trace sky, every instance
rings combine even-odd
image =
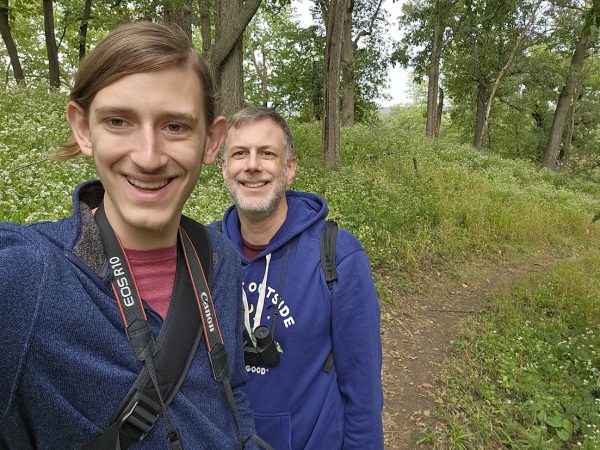
[[[378,103],[383,107],[405,103],[410,103],[410,98],[408,92],[410,82],[407,70],[399,67],[400,66],[390,67],[388,74],[388,82],[389,86],[386,93],[392,97],[389,100],[379,99]],[[396,0],[396,3],[391,0],[383,0],[382,6],[388,12],[391,25],[388,33],[392,39],[397,40],[401,37],[397,21],[398,15],[400,17],[403,0]],[[311,24],[312,20],[308,6],[309,0],[293,0],[292,3],[298,15],[301,24],[305,26]]]
[[[388,72],[388,78],[389,86],[387,93],[391,95],[392,100],[380,100],[381,106],[390,106],[410,102],[410,97],[408,93],[408,89],[410,85],[409,74],[407,70],[396,65],[395,67],[391,67]],[[396,41],[400,39],[400,31],[398,25],[397,18],[401,15],[401,11],[403,0],[398,0],[393,3],[392,0],[383,0],[382,7],[388,11],[391,24],[389,31],[388,31],[391,38]]]

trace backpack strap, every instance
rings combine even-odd
[[[156,346],[159,350],[155,357],[155,364],[158,369],[158,384],[165,407],[169,405],[175,396],[186,376],[202,334],[201,319],[194,301],[172,301],[167,316],[159,333]],[[157,392],[146,366],[144,366],[125,398],[112,416],[109,427],[87,445],[84,450],[125,449],[144,438],[152,428],[162,412]],[[181,226],[189,235],[199,257],[209,283],[212,284],[213,272],[210,241],[204,226],[182,215]],[[186,276],[175,276],[174,292],[193,292],[190,277]],[[184,297],[179,294],[172,299]]]
[[[335,221],[331,220],[327,220],[326,223],[321,232],[320,243],[320,255],[321,263],[329,291],[331,292],[335,281],[337,281],[337,273],[335,261],[335,257],[336,243],[338,227]]]
[[[335,261],[336,243],[338,227],[335,221],[331,220],[327,220],[326,223],[321,232],[320,243],[320,247],[321,263],[329,291],[332,292],[334,283],[338,279]],[[322,369],[328,373],[333,369],[334,363],[334,357],[332,352],[330,352],[327,357]]]

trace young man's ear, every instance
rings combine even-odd
[[[212,164],[216,159],[222,146],[227,134],[227,122],[224,116],[217,116],[207,130],[207,136],[203,156],[203,164],[206,165]]]
[[[74,101],[70,101],[67,106],[67,120],[72,130],[75,139],[79,146],[82,153],[86,156],[91,157],[93,153],[91,142],[91,135],[87,118],[83,107]]]

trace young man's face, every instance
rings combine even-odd
[[[97,173],[106,191],[104,201],[107,216],[113,228],[126,247],[144,249],[173,245],[183,205],[192,191],[199,176],[202,165],[214,162],[226,131],[225,119],[219,116],[207,130],[200,82],[191,68],[184,66],[153,72],[129,75],[103,88],[95,96],[86,115],[78,103],[70,102],[68,110],[68,118],[83,154],[94,159]]]
[[[294,157],[286,161],[284,134],[282,130],[276,123],[269,119],[264,119],[243,124],[238,128],[230,128],[227,137],[222,169],[225,183],[240,213],[250,218],[260,219],[272,215],[282,206],[281,201],[284,196],[287,185],[291,183],[295,175],[296,161]]]

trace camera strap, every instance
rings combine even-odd
[[[168,414],[167,407],[173,399],[186,375],[202,333],[205,337],[214,379],[224,384],[226,398],[239,433],[239,421],[233,394],[227,378],[229,371],[225,350],[207,281],[202,266],[211,269],[210,243],[203,226],[182,215],[178,236],[178,260],[172,299],[167,316],[155,342],[123,246],[109,224],[102,202],[94,216],[100,230],[107,259],[113,276],[112,287],[128,336],[136,357],[144,366],[128,394],[112,417],[110,426],[85,447],[86,450],[126,449],[134,443],[143,439],[152,428],[159,416],[163,415],[169,442],[172,449],[183,449],[181,439]],[[194,245],[198,246],[198,253]]]

